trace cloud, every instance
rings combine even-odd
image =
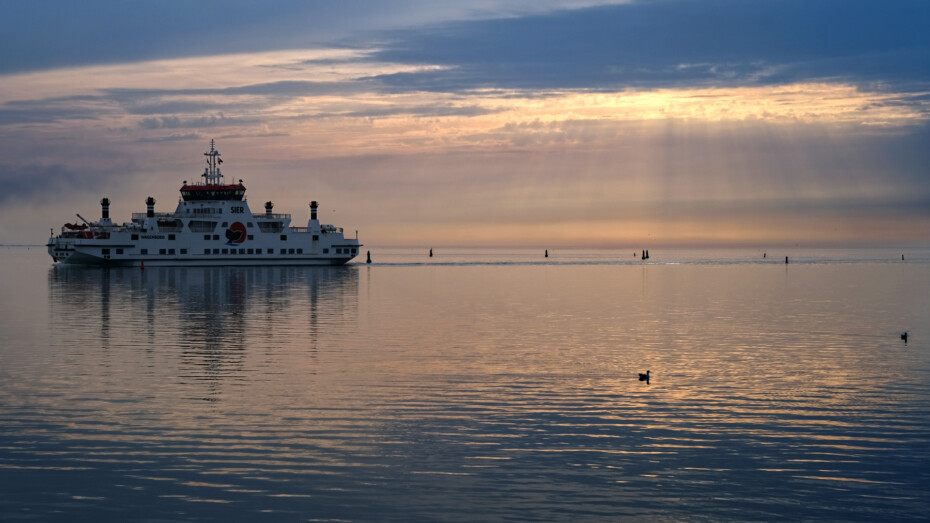
[[[139,141],[143,143],[153,143],[176,142],[180,141],[185,142],[197,141],[203,139],[201,135],[196,133],[173,133],[165,136],[147,137],[140,138]]]
[[[380,0],[305,1],[265,0],[259,4],[250,0],[204,0],[192,5],[184,2],[114,2],[107,0],[83,0],[79,2],[26,2],[3,0],[0,21],[0,74],[81,65],[124,63],[161,59],[249,52],[332,47],[335,42],[354,49],[360,39],[385,29],[417,26],[451,20],[518,16],[528,13],[614,2],[610,0],[460,0],[456,2],[436,2],[432,0],[402,0],[387,2]]]
[[[94,186],[100,179],[63,164],[50,164],[29,163],[25,164],[0,164],[0,181],[5,189],[0,192],[0,203],[10,203],[14,201],[33,201],[48,202],[63,195],[84,190],[90,186]],[[115,174],[111,172],[107,176]]]
[[[254,124],[259,121],[242,118],[233,118],[220,115],[207,116],[192,118],[180,118],[175,116],[155,117],[142,119],[139,123],[140,128],[151,130],[156,129],[201,128],[235,125],[243,125]]]
[[[923,26],[930,17],[930,4],[921,0],[848,2],[844,0],[747,2],[740,0],[660,1],[604,6],[512,18],[456,22],[390,33],[393,39],[371,58],[400,63],[431,63],[445,68],[412,74],[385,75],[379,79],[394,87],[454,91],[488,87],[525,89],[658,87],[759,85],[822,80],[857,83],[880,82],[899,86],[930,81],[930,68],[919,65],[930,62],[930,35]]]
[[[446,103],[441,103],[425,105],[408,105],[402,103],[389,105],[361,104],[359,108],[352,110],[340,112],[320,113],[308,115],[312,118],[380,118],[398,116],[423,117],[447,117],[452,116],[473,117],[494,114],[504,110],[500,108],[496,109],[474,105],[454,105]]]
[[[157,99],[151,102],[151,97],[146,96],[144,97],[139,97],[135,103],[125,103],[125,96],[123,106],[128,114],[143,115],[156,115],[185,113],[185,114],[227,110],[234,108],[242,108],[242,104],[225,103],[203,100],[165,100]]]
[[[108,88],[102,90],[103,95],[108,98],[129,104],[135,104],[154,98],[176,96],[219,96],[250,95],[285,97],[290,97],[335,94],[348,94],[373,90],[372,85],[361,82],[320,82],[287,80],[289,81],[262,82],[219,88]]]
[[[62,122],[68,120],[98,120],[102,115],[98,97],[92,96],[70,96],[68,97],[56,97],[39,100],[25,100],[11,101],[0,105],[0,126],[20,124],[36,124]]]

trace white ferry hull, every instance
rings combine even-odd
[[[336,266],[343,265],[351,261],[353,257],[329,258],[306,256],[283,257],[278,259],[266,257],[249,257],[222,259],[218,259],[201,256],[150,258],[142,258],[134,259],[128,258],[116,259],[90,255],[79,252],[70,253],[63,257],[61,252],[49,244],[49,252],[55,261],[64,264],[105,266],[110,267],[144,267],[179,266]]]
[[[50,256],[58,263],[89,265],[122,266],[245,266],[256,265],[279,266],[318,265],[324,266],[341,265],[349,262],[360,253],[360,245],[357,239],[345,239],[341,232],[322,234],[311,225],[308,232],[297,232],[248,235],[249,239],[237,244],[220,240],[226,236],[215,234],[202,235],[197,233],[145,234],[139,231],[116,231],[97,234],[98,238],[75,238],[62,235],[49,240],[47,247]]]

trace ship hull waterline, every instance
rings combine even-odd
[[[205,257],[192,256],[132,259],[107,259],[78,252],[74,252],[63,258],[61,253],[55,253],[53,245],[48,245],[49,253],[58,264],[115,267],[150,267],[173,266],[337,266],[344,265],[351,261],[353,257],[334,258],[330,257],[307,256],[288,258],[278,258],[251,256],[245,256],[238,258],[213,259]]]

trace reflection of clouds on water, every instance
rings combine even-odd
[[[429,252],[379,257],[375,264],[332,269],[216,269],[90,270],[19,262],[23,281],[0,280],[0,311],[33,311],[34,333],[6,328],[0,348],[0,484],[0,506],[43,519],[128,519],[143,513],[150,519],[343,519],[443,520],[467,512],[469,519],[712,519],[789,519],[858,520],[879,510],[890,519],[920,519],[926,513],[928,360],[930,352],[915,326],[928,324],[930,280],[925,262],[791,263],[739,263],[630,266],[609,263],[524,265],[475,264],[475,256],[458,255],[453,265],[410,266]],[[897,325],[908,326],[912,337],[905,349]],[[651,368],[650,387],[636,377]],[[46,278],[49,292],[26,292],[40,287]]]
[[[303,344],[310,359],[315,354],[322,324],[337,323],[356,316],[358,304],[358,272],[352,267],[300,268],[296,267],[154,268],[142,270],[54,266],[49,271],[49,309],[57,343],[72,346],[86,357],[99,358],[103,367],[112,367],[112,358],[126,357],[113,349],[128,347],[144,355],[144,365],[152,365],[167,358],[178,358],[178,376],[183,380],[202,380],[209,383],[210,397],[215,398],[220,382],[226,379],[243,379],[249,357],[273,361],[276,349],[286,345]]]

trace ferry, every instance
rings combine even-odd
[[[265,202],[265,214],[253,214],[248,205],[242,180],[232,184],[225,183],[221,171],[222,157],[212,139],[209,150],[205,153],[207,164],[199,184],[183,182],[177,207],[173,213],[155,213],[155,199],[150,196],[146,199],[146,213],[133,213],[131,221],[116,224],[109,216],[110,199],[104,197],[101,201],[101,219],[90,223],[78,214],[81,223],[65,223],[58,234],[52,229],[47,246],[48,252],[56,263],[114,266],[144,266],[315,265],[343,265],[356,257],[361,250],[357,230],[354,238],[346,238],[342,228],[319,222],[318,217],[318,202],[310,201],[310,216],[306,226],[291,226],[291,214],[273,213],[272,201]]]

